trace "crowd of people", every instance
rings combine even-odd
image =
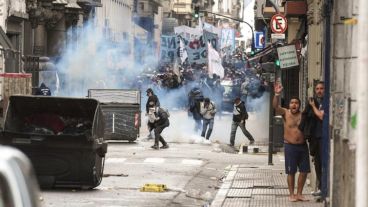
[[[208,97],[203,97],[202,93],[199,89],[191,90],[191,94],[188,101],[190,104],[188,111],[194,120],[194,130],[200,134],[203,138],[205,143],[211,143],[210,140],[214,124],[217,111],[216,104]],[[162,148],[165,149],[169,147],[167,143],[161,135],[163,130],[170,125],[169,120],[170,115],[168,111],[162,107],[157,96],[151,88],[147,88],[146,93],[148,98],[146,104],[146,116],[148,116],[148,122],[147,124],[149,131],[148,139],[152,138],[152,132],[154,132],[154,142],[153,149],[158,149]],[[243,133],[249,140],[252,145],[255,141],[253,137],[245,127],[245,123],[248,118],[248,114],[244,102],[238,97],[234,99],[233,108],[233,115],[229,146],[234,147],[235,139],[235,135],[238,127],[240,127]],[[159,142],[162,142],[162,147],[159,147]]]
[[[207,66],[204,64],[185,64],[178,67],[164,63],[155,70],[149,70],[137,77],[137,79],[132,87],[140,89],[143,91],[151,87],[157,95],[162,96],[172,95],[176,102],[167,107],[172,108],[184,108],[188,107],[188,102],[187,95],[195,88],[200,90],[205,97],[210,97],[216,104],[220,113],[223,108],[224,104],[230,104],[229,110],[231,110],[232,101],[239,96],[247,105],[247,97],[256,98],[261,97],[266,88],[263,80],[259,76],[255,70],[251,69],[240,69],[235,67],[234,64],[224,64],[225,76],[222,78],[216,74],[208,74]]]

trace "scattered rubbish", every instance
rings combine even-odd
[[[210,203],[208,202],[206,203],[201,207],[210,207]]]
[[[218,153],[222,152],[221,147],[220,149],[220,144],[216,143],[214,144],[213,145],[213,152],[217,152]]]
[[[239,150],[239,154],[247,153],[248,151],[248,146],[247,145],[243,143],[243,144],[240,145]]]
[[[196,189],[191,189],[186,192],[186,196],[192,198],[200,199],[200,190]]]
[[[163,192],[167,190],[167,186],[163,184],[146,184],[139,190],[142,192]]]
[[[202,200],[209,201],[212,199],[212,195],[211,192],[207,192],[209,191],[206,192],[202,194],[200,195],[202,196],[200,196]]]
[[[103,174],[103,177],[108,177],[112,176],[119,177],[127,177],[130,175],[124,174],[120,173],[122,174]]]
[[[202,190],[196,189],[191,189],[187,191],[186,194],[187,197],[198,199],[206,201],[210,201],[212,199],[212,195],[211,192],[206,192],[204,193],[200,191]]]

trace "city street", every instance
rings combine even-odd
[[[216,143],[208,144],[202,144],[192,140],[171,141],[170,132],[173,128],[166,133],[170,148],[156,151],[150,148],[153,142],[143,138],[135,143],[119,142],[109,142],[107,157],[105,164],[104,177],[100,186],[93,190],[82,191],[78,189],[52,190],[42,190],[42,206],[55,207],[80,207],[99,206],[103,207],[134,206],[208,206],[212,201],[223,202],[225,198],[216,197],[218,191],[223,188],[224,182],[233,168],[240,165],[247,168],[251,174],[258,169],[275,170],[285,178],[284,187],[286,183],[286,177],[284,173],[284,159],[282,153],[274,155],[274,166],[268,166],[267,153],[250,154],[238,154],[228,146]],[[168,189],[166,192],[141,192],[140,189],[146,184],[166,184]],[[227,115],[220,120],[216,120],[218,125],[227,130],[225,122],[229,121],[231,116]],[[292,206],[323,206],[311,201]],[[170,116],[183,118],[186,114],[181,112],[175,112]],[[260,206],[255,203],[242,202],[240,206]],[[245,141],[241,134],[237,134],[238,140]],[[278,195],[286,201],[288,195]],[[218,137],[221,133],[214,132],[213,137]],[[144,126],[141,134],[147,134]],[[309,187],[305,192],[310,194]],[[222,143],[227,139],[223,137]],[[173,122],[173,127],[178,123]],[[249,125],[255,127],[255,123]],[[287,192],[285,186],[283,191]],[[253,179],[248,181],[253,182]]]
[[[0,207],[83,207],[160,206],[239,207],[303,207],[368,207],[368,201],[368,123],[368,75],[367,71],[368,1],[363,0],[65,0],[13,0],[0,2],[0,145],[10,153],[0,157]]]

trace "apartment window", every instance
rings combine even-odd
[[[144,3],[142,1],[140,4],[139,2],[139,7],[141,11],[144,11]]]

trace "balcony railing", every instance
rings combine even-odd
[[[86,5],[94,7],[101,7],[102,5],[101,0],[77,0],[77,3]]]

